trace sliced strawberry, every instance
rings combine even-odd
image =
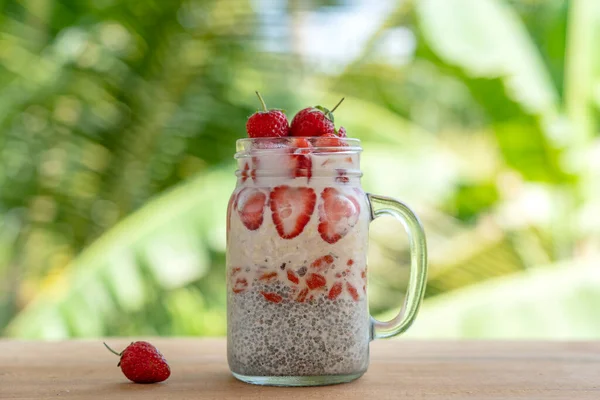
[[[277,279],[278,273],[276,272],[271,272],[269,273],[264,273],[257,279],[260,281],[273,281],[276,277]]]
[[[300,234],[309,221],[313,213],[316,201],[316,196],[313,189],[305,187],[291,187],[283,185],[275,187],[270,194],[270,206],[272,213],[272,219],[280,236],[285,239],[292,239]]]
[[[267,301],[275,303],[280,303],[283,299],[284,298],[280,295],[276,293],[271,292],[267,292],[261,291],[261,294]]]
[[[299,284],[299,279],[297,275],[291,270],[288,270],[287,273],[288,280],[296,284]]]
[[[319,148],[320,147],[338,147],[347,146],[344,140],[333,133],[329,133],[318,137],[315,141],[315,147]],[[332,151],[329,148],[328,151]]]
[[[305,301],[308,294],[308,288],[304,288],[298,295],[296,299],[297,302],[303,302]]]
[[[256,181],[256,169],[258,165],[259,160],[258,157],[254,156],[251,158],[251,162],[244,162],[244,166],[241,172],[241,179],[242,183],[246,183],[247,179],[252,178],[253,181]]]
[[[336,282],[331,288],[328,294],[328,298],[331,300],[335,300],[342,292],[343,287],[341,282]]]
[[[358,301],[360,297],[359,298],[359,294],[357,290],[351,283],[347,282],[346,283],[346,287],[349,294],[350,294],[354,301]]]
[[[237,195],[236,206],[237,210],[240,217],[245,226],[250,230],[257,230],[262,224],[263,220],[264,208],[267,197],[262,191],[252,188],[245,188]]]
[[[241,179],[242,183],[245,183],[246,181],[250,176],[250,166],[248,162],[244,162],[244,167],[241,173]]]
[[[306,177],[310,180],[312,173],[312,161],[310,155],[312,146],[306,138],[293,138],[291,142],[292,148],[292,154],[290,157],[290,167],[292,171],[292,177],[296,178],[299,177]]]
[[[335,243],[347,234],[353,226],[357,223],[360,212],[360,206],[358,202],[354,197],[341,192],[334,188],[329,187],[324,189],[321,194],[322,202],[319,207],[319,221],[318,230],[323,240],[329,243]]]
[[[244,278],[238,278],[233,286],[232,291],[237,294],[242,292],[246,290],[248,286],[248,283],[246,279]]]
[[[312,290],[322,287],[326,285],[326,280],[322,275],[314,273],[310,273],[306,279],[306,283],[309,289]]]
[[[259,165],[259,158],[255,156],[254,156],[250,159],[252,159],[252,167],[250,172],[250,176],[255,183],[256,181],[256,171]]]
[[[325,255],[325,256],[319,258],[314,261],[311,265],[312,268],[317,270],[321,270],[331,265],[334,261],[334,260],[333,256],[329,255]]]
[[[312,146],[310,142],[307,138],[291,138],[290,143],[293,148],[298,149],[306,149],[304,150],[311,151],[308,149],[312,148]]]

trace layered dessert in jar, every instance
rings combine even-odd
[[[285,117],[268,110],[251,116],[247,126],[250,139],[238,140],[238,182],[228,206],[227,223],[228,362],[232,372],[245,376],[310,376],[355,374],[364,372],[368,364],[368,346],[370,339],[370,325],[366,293],[366,260],[370,211],[366,196],[360,187],[359,141],[346,138],[343,128],[335,129],[330,111],[320,108],[311,108],[299,112],[289,126]]]

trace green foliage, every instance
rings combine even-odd
[[[221,204],[227,204],[228,194],[232,189],[229,178],[220,172],[206,174],[149,202],[144,208],[125,219],[83,252],[69,267],[56,283],[49,285],[38,294],[33,302],[8,326],[7,333],[20,337],[53,339],[74,336],[99,336],[125,334],[155,334],[166,335],[199,334],[224,335],[224,315],[222,311],[225,305],[224,260],[210,254],[224,251],[224,210]]]
[[[232,156],[248,115],[259,107],[253,92],[259,89],[270,106],[295,111],[308,105],[333,106],[342,96],[347,98],[336,112],[336,121],[363,142],[364,188],[369,191],[399,197],[415,208],[425,224],[430,252],[430,272],[425,306],[412,334],[421,338],[440,331],[444,337],[599,337],[591,309],[598,301],[592,290],[589,265],[574,258],[577,251],[597,260],[598,246],[596,176],[600,176],[592,149],[597,136],[598,99],[592,90],[600,80],[600,69],[592,55],[600,10],[590,2],[573,5],[566,1],[430,0],[399,2],[342,72],[332,73],[298,51],[299,13],[322,16],[353,8],[352,2],[325,1],[290,4],[276,12],[283,25],[274,30],[273,21],[256,2],[199,0],[9,2],[0,2],[0,330],[6,335],[31,338],[93,337],[107,335],[221,335],[225,333],[224,226],[226,202],[234,184]],[[399,226],[376,223],[372,230],[369,255],[371,311],[381,316],[400,303],[407,281],[408,251]],[[400,38],[414,40],[414,49],[403,58],[384,50]]]

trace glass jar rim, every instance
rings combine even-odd
[[[241,138],[236,141],[236,158],[241,156],[248,155],[251,151],[253,154],[260,153],[265,154],[279,152],[283,149],[304,149],[310,152],[319,153],[356,153],[362,151],[361,143],[360,139],[353,138],[327,137],[295,137],[287,136],[285,137],[251,138]]]

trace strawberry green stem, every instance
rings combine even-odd
[[[345,97],[343,97],[330,111],[332,113],[336,110],[345,99]]]
[[[254,92],[256,93],[263,107],[264,112],[268,112],[267,106],[262,97],[258,91]]]
[[[118,356],[120,356],[123,354],[119,353],[118,353],[111,348],[104,342],[103,343],[108,350],[114,354]]]

